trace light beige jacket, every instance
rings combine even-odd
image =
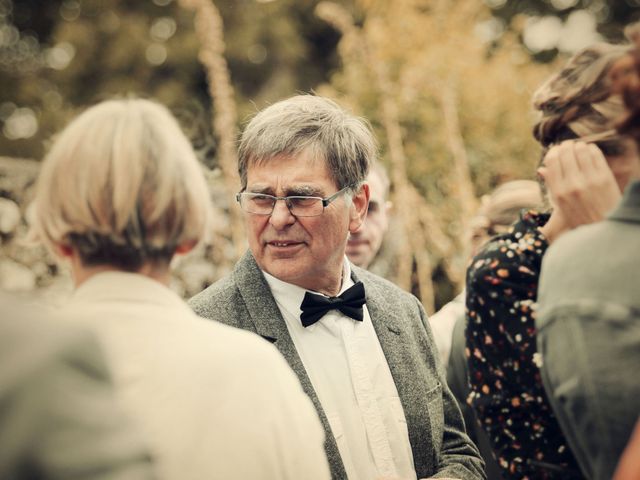
[[[323,447],[324,432],[312,403],[304,393],[297,378],[274,347],[256,335],[199,317],[173,292],[163,285],[142,275],[119,272],[107,272],[93,276],[77,289],[66,309],[66,316],[91,327],[104,348],[115,382],[117,393],[125,409],[140,426],[157,461],[161,478],[186,480],[219,479],[329,479],[329,470]]]

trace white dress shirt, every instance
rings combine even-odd
[[[445,367],[448,365],[451,352],[454,328],[457,321],[465,316],[465,290],[428,318],[432,331],[437,349],[442,362]]]
[[[297,286],[283,282],[263,271],[278,306],[284,318],[295,346],[327,417],[347,473],[349,480],[370,480],[382,477],[398,479],[415,479],[416,475],[404,412],[392,376],[365,304],[363,322],[356,321],[336,310],[329,311],[315,324],[305,328],[300,321],[301,306],[306,290]],[[349,264],[345,257],[341,293],[354,284],[351,275]]]
[[[63,312],[65,316],[90,327],[96,334],[106,354],[120,401],[132,419],[138,422],[157,463],[159,478],[182,480],[222,479],[330,479],[330,474],[324,450],[324,432],[312,403],[304,393],[297,378],[274,347],[254,334],[198,317],[175,293],[160,283],[141,275],[121,272],[108,272],[95,275],[80,286]]]

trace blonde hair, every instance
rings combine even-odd
[[[178,246],[200,242],[211,222],[211,207],[208,189],[201,168],[190,144],[169,110],[153,101],[138,99],[107,100],[90,108],[74,120],[58,135],[43,162],[35,198],[34,233],[54,252],[57,245],[74,247],[85,265],[109,264],[128,270],[135,270],[148,261],[169,261]]]
[[[613,64],[630,51],[630,46],[620,46],[603,43],[598,43],[584,49],[575,54],[560,71],[547,80],[533,95],[533,107],[540,112],[540,118],[533,130],[535,138],[545,147],[568,139],[606,133],[612,129],[613,123],[625,112],[621,95],[613,95],[608,73]]]

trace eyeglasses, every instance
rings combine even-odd
[[[343,188],[330,196],[325,198],[312,196],[290,196],[280,197],[259,193],[241,192],[236,195],[236,199],[245,212],[258,215],[271,215],[278,200],[283,200],[292,215],[298,217],[311,217],[321,215],[326,207],[353,186],[351,185]]]

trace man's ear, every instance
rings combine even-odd
[[[352,198],[352,204],[350,210],[350,214],[349,229],[350,233],[354,233],[358,230],[365,220],[367,214],[370,195],[369,186],[366,182],[361,185],[359,190]]]
[[[65,259],[70,259],[73,255],[73,248],[69,245],[61,244],[57,244],[54,246],[55,252],[60,258]]]
[[[195,246],[197,245],[197,241],[193,240],[191,240],[183,243],[177,246],[175,252],[176,255],[184,255],[192,251]]]

